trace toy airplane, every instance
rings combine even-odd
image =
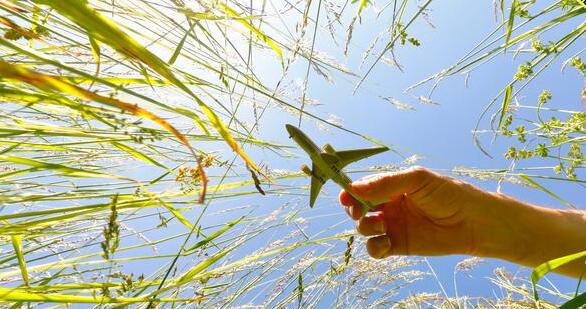
[[[297,127],[287,124],[286,128],[291,137],[309,156],[312,161],[312,166],[311,170],[307,165],[302,165],[302,171],[311,177],[310,194],[310,207],[313,207],[317,197],[324,183],[331,179],[358,201],[362,203],[369,210],[372,206],[367,201],[363,201],[352,193],[350,188],[351,180],[342,170],[346,165],[351,163],[388,150],[390,149],[386,147],[377,147],[373,148],[336,151],[331,145],[327,144],[321,149],[304,133]]]

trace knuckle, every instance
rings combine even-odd
[[[379,181],[382,185],[385,185],[390,183],[396,176],[396,174],[392,172],[387,172],[389,173],[380,174]]]
[[[413,166],[407,170],[407,174],[412,177],[415,181],[419,182],[423,182],[430,179],[431,178],[436,174],[432,172],[432,171],[424,167],[420,166]]]
[[[421,166],[413,166],[408,169],[409,173],[413,174],[414,175],[419,175],[424,176],[422,175],[427,175],[431,172],[426,168]]]

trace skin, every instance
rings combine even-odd
[[[363,216],[364,210],[344,189],[340,194],[339,199],[349,216],[356,221],[356,228],[360,234],[370,237],[367,242],[367,250],[370,256],[380,259],[395,255],[412,255],[431,256],[459,254],[498,258],[531,267],[556,258],[586,250],[586,211],[561,210],[542,207],[522,202],[502,194],[484,191],[470,184],[442,175],[421,167],[415,167],[400,172],[378,174],[351,184],[351,191],[362,199],[369,201],[376,206]],[[585,268],[585,260],[581,259],[558,268],[557,272],[570,276],[579,277]]]

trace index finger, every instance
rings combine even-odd
[[[355,199],[345,190],[341,190],[339,197],[339,201],[343,206],[348,214],[353,220],[357,220],[361,218],[365,213],[365,211],[361,205],[361,203]],[[380,204],[367,210],[371,212],[374,211],[380,211],[384,205]]]
[[[381,204],[389,201],[394,196],[405,194],[413,194],[430,183],[437,174],[427,169],[420,167],[413,167],[408,169],[397,172],[391,172],[379,174],[368,178],[356,181],[351,184],[352,192],[359,197],[374,204]]]

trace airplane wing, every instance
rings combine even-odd
[[[312,166],[312,174],[310,188],[310,207],[313,207],[316,200],[324,183],[328,180],[326,176],[321,173],[316,167],[314,163]]]
[[[336,155],[339,159],[338,165],[342,168],[351,163],[389,150],[389,147],[373,147],[375,148],[357,149],[340,151],[336,151]]]
[[[347,178],[341,170],[343,167],[355,161],[389,150],[387,147],[375,147],[377,148],[358,149],[342,151],[336,151],[331,149],[335,154],[324,152],[320,154],[321,158],[337,172]],[[310,200],[310,207],[313,207],[323,185],[330,178],[323,173],[314,163],[311,171]]]

